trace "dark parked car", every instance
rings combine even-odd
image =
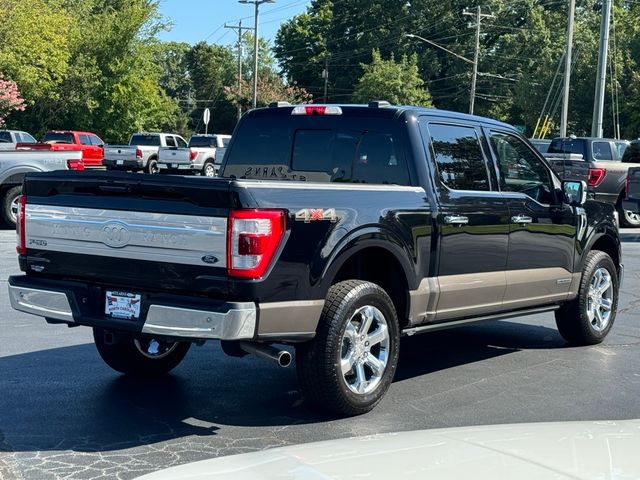
[[[305,398],[319,407],[348,415],[369,412],[381,399],[393,380],[400,351],[400,337],[479,322],[554,311],[559,333],[573,345],[597,344],[605,338],[615,319],[623,268],[613,205],[587,200],[584,182],[561,182],[540,154],[511,126],[485,118],[427,108],[390,106],[378,101],[369,106],[331,105],[278,106],[251,110],[242,117],[226,152],[220,178],[99,173],[76,175],[70,172],[27,175],[19,211],[19,262],[24,275],[9,277],[9,294],[13,308],[45,317],[48,322],[92,327],[97,350],[110,367],[126,374],[153,375],[168,372],[182,361],[191,344],[218,338],[225,352],[236,357],[251,352],[285,366],[291,362],[290,354],[272,344],[294,345],[298,372]]]

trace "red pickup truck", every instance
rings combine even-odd
[[[24,143],[18,143],[16,149],[46,150],[51,150],[55,151],[66,150],[78,150],[82,151],[82,156],[85,167],[101,167],[104,154],[104,142],[96,134],[88,132],[65,130],[55,131],[49,131],[45,134],[41,143],[34,144]]]

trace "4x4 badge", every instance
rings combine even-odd
[[[295,213],[295,221],[304,221],[305,223],[309,223],[313,221],[323,220],[327,221],[336,222],[337,218],[336,212],[334,208],[328,209],[302,209]]]

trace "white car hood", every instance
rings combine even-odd
[[[631,421],[546,423],[458,428],[394,433],[305,444],[203,461],[172,468],[141,477],[145,480],[215,480],[222,479],[247,480],[267,479],[290,480],[318,480],[322,479],[349,480],[378,480],[517,479],[640,479],[640,419]]]

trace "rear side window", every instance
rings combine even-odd
[[[187,143],[180,137],[174,137],[178,147],[182,148],[186,148],[187,147]]]
[[[89,136],[84,134],[80,134],[79,136],[80,144],[85,145],[91,145],[91,141]]]
[[[486,191],[490,190],[489,176],[485,160],[476,131],[473,127],[468,127],[440,124],[429,124],[429,130],[434,158],[437,165],[439,176],[442,183],[449,188],[455,190],[469,190]]]
[[[592,143],[592,155],[594,160],[613,160],[611,146],[609,142],[601,142],[597,141]]]
[[[94,135],[91,135],[89,136],[91,144],[95,146],[101,146],[103,145],[103,141],[102,143],[101,139]]]
[[[625,141],[618,141],[614,143],[617,153],[617,159],[621,159],[623,156],[626,149],[629,145],[629,143]]]
[[[45,134],[43,139],[43,143],[54,143],[71,144],[75,143],[74,137],[72,133],[56,132],[49,132]]]
[[[29,143],[37,143],[37,140],[32,136],[29,133],[23,132],[22,131],[21,136],[22,142]]]
[[[12,138],[10,132],[4,131],[0,131],[0,143],[12,143]]]
[[[129,144],[133,146],[160,146],[160,135],[150,135],[136,134],[131,137]]]
[[[231,138],[227,137],[224,137],[220,140],[222,140],[222,144],[223,148],[227,148],[230,142]]]

